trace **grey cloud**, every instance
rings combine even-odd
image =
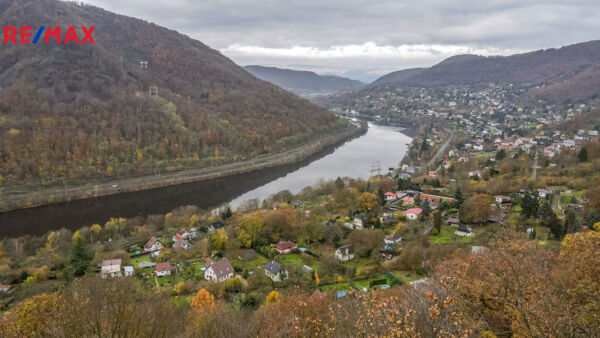
[[[382,68],[400,68],[432,65],[448,55],[433,47],[428,55],[401,55],[395,59],[388,56],[362,58],[337,56],[328,58],[305,58],[301,55],[283,56],[244,53],[232,51],[230,46],[247,46],[271,49],[290,49],[297,46],[315,48],[324,52],[336,46],[361,45],[370,42],[379,46],[432,45],[463,46],[479,51],[500,52],[555,47],[599,38],[600,24],[600,3],[596,0],[454,0],[436,0],[405,1],[397,0],[332,0],[328,1],[298,0],[281,1],[271,0],[220,0],[178,0],[157,2],[144,0],[86,0],[85,2],[119,13],[145,19],[179,31],[223,51],[237,62],[243,64],[253,63],[279,65],[298,63],[331,66],[344,62],[346,67],[363,69]]]

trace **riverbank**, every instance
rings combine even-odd
[[[90,183],[65,189],[48,189],[34,192],[15,195],[5,195],[0,197],[0,212],[6,212],[21,209],[85,199],[91,199],[99,197],[158,188],[194,182],[209,180],[247,173],[267,168],[298,163],[320,152],[329,147],[342,143],[366,133],[368,126],[364,122],[357,126],[352,124],[349,128],[332,135],[328,135],[301,146],[278,153],[260,156],[251,160],[209,167],[149,176],[130,178],[105,182],[98,184]]]

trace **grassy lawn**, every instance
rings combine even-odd
[[[339,283],[341,284],[336,284],[326,285],[321,287],[321,290],[325,292],[336,291],[348,291],[350,288],[351,287],[347,284],[349,283]]]
[[[144,262],[151,262],[150,255],[146,255],[146,256],[139,257],[132,259],[131,260],[131,264],[136,267],[137,267],[139,263]]]
[[[414,272],[410,271],[391,271],[390,273],[405,284],[407,284],[411,282],[420,278],[422,277],[416,275]]]
[[[353,260],[342,264],[343,266],[348,267],[352,267],[357,269],[368,265],[374,263],[371,259],[365,258],[361,258],[357,260]]]
[[[474,239],[471,237],[465,237],[455,236],[454,233],[456,229],[450,226],[444,226],[444,224],[441,228],[441,232],[439,235],[435,235],[429,234],[429,242],[436,244],[444,244],[465,243],[471,243]]]
[[[236,258],[237,259],[232,259],[232,265],[240,266],[247,269],[249,271],[253,271],[255,270],[257,266],[262,266],[268,262],[269,260],[265,257],[259,254],[258,253],[257,257],[251,260],[247,261],[243,261]]]

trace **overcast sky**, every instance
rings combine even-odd
[[[594,0],[382,0],[292,0],[286,1],[264,0],[166,0],[160,1],[138,0],[83,0],[88,3],[119,13],[144,19],[179,31],[218,49],[240,65],[255,64],[311,69],[321,72],[341,73],[352,69],[380,74],[395,70],[421,66],[430,66],[452,55],[470,53],[485,55],[504,55],[543,48],[557,47],[578,42],[600,39],[600,0]]]

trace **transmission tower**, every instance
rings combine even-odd
[[[150,97],[154,96],[158,96],[158,87],[156,86],[150,86],[149,89],[149,95]]]
[[[534,186],[535,184],[537,173],[537,169],[542,167],[538,166],[538,153],[537,149],[535,155],[534,160],[534,162],[532,168],[532,179]]]
[[[370,177],[374,177],[375,175],[376,172],[378,177],[381,173],[381,162],[379,161],[375,161],[371,163],[370,172]]]

